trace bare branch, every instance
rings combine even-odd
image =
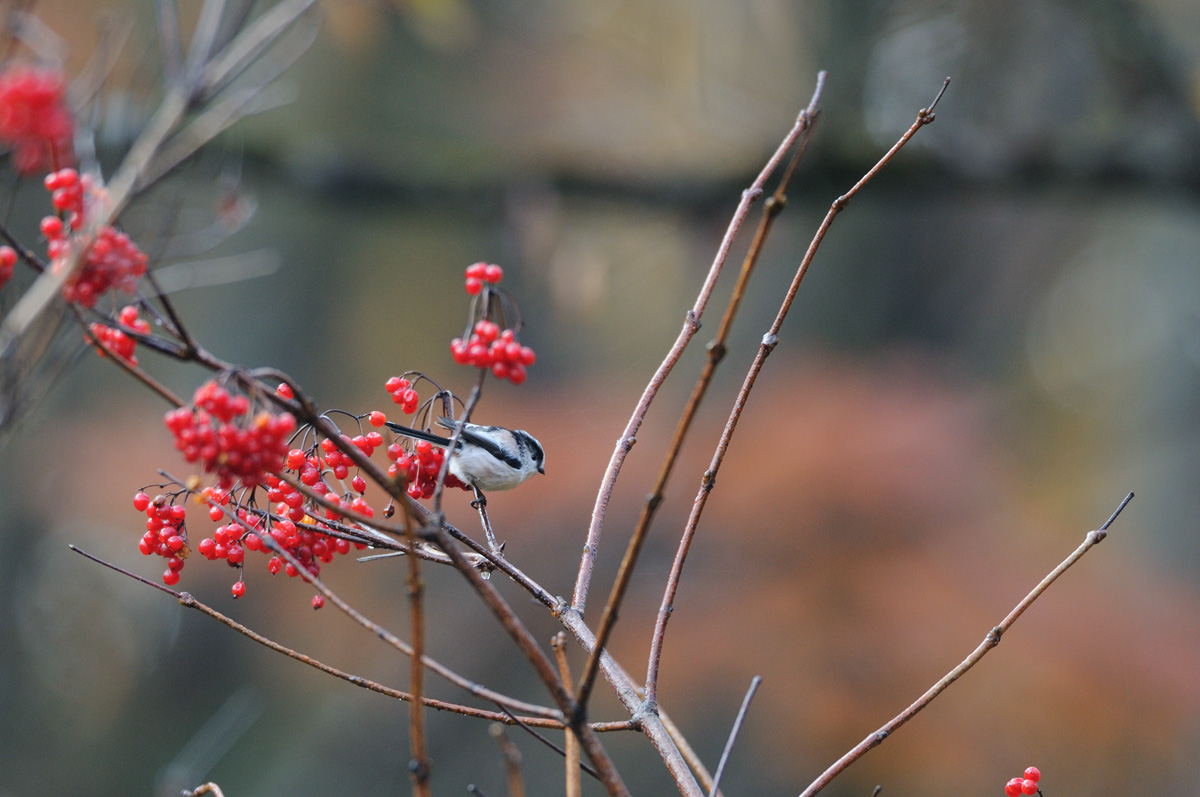
[[[934,120],[933,110],[945,89],[945,83],[933,103],[918,112],[916,120],[883,157],[846,193],[834,201],[809,245],[773,322],[764,337],[754,360],[749,369],[737,396],[708,469],[704,474],[672,565],[652,636],[646,684],[646,700],[652,707],[657,699],[657,684],[663,641],[684,564],[706,503],[746,402],[766,359],[778,344],[778,334],[803,279],[820,245],[833,221],[849,202],[896,154],[920,129]]]
[[[1061,563],[1047,574],[1035,588],[1013,608],[1000,624],[993,628],[974,651],[912,704],[845,754],[802,792],[801,797],[809,797],[818,793],[843,771],[873,748],[877,746],[902,725],[923,709],[947,688],[982,659],[984,655],[999,644],[1002,636],[1031,604],[1047,590],[1051,584],[1094,546],[1105,539],[1109,527],[1133,497],[1131,491],[1100,529],[1088,532],[1083,543]]]
[[[582,788],[579,769],[580,761],[579,741],[573,731],[568,729],[565,734],[565,776],[566,780],[565,791],[566,797],[581,797]],[[553,637],[551,642],[556,658],[561,678],[564,684],[569,684],[573,681],[566,652],[566,636],[564,632],[560,631]]]
[[[745,718],[749,705],[762,681],[762,676],[755,676],[744,698],[726,743],[710,788],[708,797],[714,797],[718,792],[719,784],[733,747]]]
[[[819,112],[817,106],[823,81],[823,72],[810,103],[801,114],[802,133],[787,167],[772,196],[765,202],[758,229],[747,253],[715,338],[707,345],[708,358],[682,414],[655,484],[644,505],[620,566],[597,631],[597,647],[593,649],[586,663],[577,694],[577,702],[586,709],[598,670],[598,654],[605,646],[618,618],[618,611],[631,578],[655,512],[662,500],[666,484],[688,431],[717,367],[726,352],[726,341],[749,278],[758,260],[774,220],[786,205],[786,192],[797,165],[805,150]]]
[[[753,202],[761,196],[764,184],[808,125],[807,117],[802,113],[753,183],[744,191],[693,307],[687,312],[682,330],[645,389],[624,431],[617,442],[600,486],[591,519],[572,599],[573,608],[582,613],[586,607],[587,596],[607,507],[625,458],[636,441],[635,436],[657,392],[681,356],[684,349],[699,329],[701,318],[737,234]],[[813,95],[819,96],[823,86],[825,73],[818,74],[817,87]]]
[[[70,544],[70,549],[90,560],[174,597],[182,606],[199,611],[263,646],[332,676],[385,696],[407,702],[414,700],[411,694],[335,668],[271,640],[234,620],[193,597],[190,593],[177,591],[131,572]],[[434,709],[511,725],[526,724],[532,727],[559,729],[566,727],[561,722],[543,717],[518,716],[506,711],[495,712],[429,698],[421,698],[421,704]],[[599,732],[628,729],[628,723],[597,723],[592,727]]]

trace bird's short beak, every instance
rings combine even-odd
[[[544,466],[540,466],[539,465],[538,470],[539,473],[544,475],[545,473]]]

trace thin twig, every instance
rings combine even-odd
[[[183,400],[140,368],[127,360],[93,335],[77,305],[71,304],[69,306],[82,330],[86,342],[125,371],[173,406],[178,407],[183,406]]]
[[[391,632],[366,617],[334,592],[270,535],[248,525],[226,507],[209,500],[209,505],[220,507],[227,521],[238,526],[246,532],[255,534],[274,553],[296,569],[298,575],[346,615],[399,652],[410,657],[414,655],[413,648]],[[422,656],[423,665],[475,695],[524,713],[537,714],[558,719],[557,712],[551,709],[523,702],[477,685],[427,656]]]
[[[507,736],[502,725],[494,723],[489,729],[489,733],[498,743],[504,762],[509,797],[525,797],[525,789],[521,769],[522,757],[518,748]]]
[[[683,751],[684,745],[681,733],[667,731],[665,714],[647,711],[645,701],[630,677],[608,652],[604,651],[601,656],[600,667],[622,704],[656,749],[680,791],[686,797],[705,797],[705,793],[697,783],[693,773],[703,771],[703,765],[693,751],[690,759]],[[556,615],[564,626],[584,649],[589,651],[595,646],[595,637],[578,612],[565,605]]]
[[[930,106],[919,111],[915,122],[870,170],[846,193],[834,201],[809,245],[774,320],[762,341],[737,396],[708,469],[704,474],[675,556],[658,613],[652,638],[645,691],[647,703],[652,707],[657,699],[657,685],[663,641],[684,565],[700,519],[731,439],[754,384],[767,358],[778,343],[778,334],[801,283],[820,245],[833,221],[849,202],[895,155],[920,129],[935,120],[934,109],[948,85],[949,78]]]
[[[411,629],[413,653],[410,666],[410,690],[417,700],[410,712],[409,734],[411,755],[410,771],[415,794],[419,797],[429,797],[431,766],[426,745],[424,715],[420,701],[423,694],[423,668],[421,664],[424,651],[425,630],[423,593],[424,587],[420,572],[420,556],[407,556],[408,570],[407,588],[410,605]],[[404,503],[406,539],[414,552],[417,546],[414,524]]]
[[[710,787],[708,797],[715,797],[719,788],[719,784],[733,747],[741,728],[748,710],[749,705],[762,681],[762,677],[757,675],[753,678],[739,710],[722,754]]]
[[[819,112],[817,107],[822,81],[819,76],[818,86],[807,108],[801,113],[802,131],[790,160],[773,194],[764,204],[759,226],[744,261],[716,335],[707,347],[708,355],[705,365],[680,418],[673,438],[652,491],[647,497],[621,563],[596,634],[598,642],[587,660],[577,693],[577,701],[585,711],[597,675],[599,653],[607,644],[654,515],[663,498],[665,487],[689,429],[718,365],[725,355],[727,338],[750,276],[758,260],[774,220],[786,205],[786,192],[797,165],[805,150]]]
[[[146,585],[172,596],[185,608],[193,609],[214,619],[255,642],[324,673],[385,696],[407,702],[413,701],[413,696],[409,693],[386,686],[366,678],[342,671],[274,641],[254,631],[193,597],[190,593],[177,591],[124,569],[70,544],[70,549],[90,560]],[[429,698],[422,698],[422,704],[434,709],[512,725],[524,723],[533,727],[560,729],[565,727],[562,722],[542,717],[519,716],[507,711],[491,711]],[[592,727],[599,732],[622,730],[616,726],[628,723],[597,723]]]
[[[1088,532],[1083,543],[1062,562],[1045,576],[1038,585],[1013,608],[1000,624],[993,628],[975,650],[913,703],[845,754],[802,792],[801,797],[809,797],[818,793],[838,775],[870,750],[878,745],[931,702],[947,688],[982,659],[984,655],[999,644],[1002,636],[1031,604],[1047,590],[1052,583],[1094,546],[1105,539],[1109,528],[1134,495],[1131,491],[1100,529]]]
[[[573,731],[568,728],[565,733],[564,745],[565,749],[565,797],[581,797],[582,788],[579,769],[580,759],[579,741]],[[552,639],[551,644],[555,654],[561,678],[565,684],[573,683],[569,663],[566,652],[566,634],[560,630]]]
[[[474,568],[441,526],[423,530],[435,544],[450,556],[457,568],[514,641],[550,693],[565,719],[577,716],[573,696],[559,677],[554,666],[531,634],[495,587]],[[572,725],[609,795],[629,795],[628,790],[615,766],[593,731],[584,724],[573,720]]]
[[[657,392],[681,356],[683,351],[700,327],[701,318],[730,250],[732,243],[749,211],[751,204],[761,196],[765,182],[774,171],[806,127],[808,119],[802,113],[751,186],[744,190],[694,305],[686,314],[683,326],[675,342],[645,388],[623,433],[618,439],[601,483],[593,510],[587,538],[583,551],[571,605],[582,614],[585,608],[606,511],[624,460],[636,441],[636,434]],[[815,95],[819,95],[823,86],[825,72],[818,75]]]
[[[534,731],[532,727],[523,722],[517,722],[516,725],[524,730],[542,744],[556,753],[565,758],[567,754],[565,750],[543,735]],[[580,761],[579,768],[594,778],[600,780],[599,774],[594,769],[584,762]]]

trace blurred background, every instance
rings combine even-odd
[[[326,407],[390,410],[386,377],[418,368],[465,392],[472,374],[452,364],[447,345],[466,319],[461,270],[478,259],[503,264],[540,357],[525,386],[491,383],[475,418],[530,430],[546,446],[548,474],[489,504],[510,558],[554,593],[569,595],[598,480],[638,395],[677,333],[739,197],[811,95],[818,69],[829,69],[819,125],[754,279],[723,364],[650,536],[611,649],[630,672],[643,673],[653,616],[686,513],[740,381],[821,216],[953,77],[935,121],[841,214],[821,249],[743,417],[690,556],[665,647],[660,700],[712,769],[751,677],[765,676],[723,781],[727,795],[793,794],[958,663],[1035,583],[1135,490],[1112,535],[1048,592],[974,671],[830,786],[825,794],[994,794],[1029,764],[1041,767],[1046,795],[1196,794],[1200,789],[1200,152],[1200,5],[1182,0],[974,0],[681,2],[425,0],[329,3],[312,47],[261,100],[262,113],[241,124],[124,218],[139,241],[161,239],[163,203],[183,202],[171,229],[178,307],[198,338],[225,360],[288,371]],[[162,565],[137,553],[143,523],[129,499],[161,469],[185,471],[159,418],[166,406],[107,362],[83,352],[6,436],[0,486],[0,794],[168,794],[215,779],[228,795],[393,794],[408,790],[407,708],[276,655],[159,594],[70,553],[71,542],[154,579]],[[312,612],[308,587],[248,566],[246,600],[230,600],[231,570],[197,560],[180,586],[270,637],[338,667],[404,688],[408,664],[332,609]],[[101,160],[112,165],[152,109],[160,69],[151,2],[43,1],[34,8],[74,74],[115,21],[133,25],[98,124]],[[747,246],[741,237],[699,334],[651,409],[609,511],[588,617],[593,624]],[[458,577],[429,568],[430,654],[476,680],[537,703],[548,697]],[[483,722],[429,714],[435,794],[505,793],[500,758]],[[402,634],[408,625],[401,564],[342,560],[324,571],[329,584],[370,616]],[[648,742],[634,734],[605,737],[634,794],[676,793]],[[46,194],[3,167],[11,227],[33,244]],[[531,794],[562,793],[561,760],[517,730]],[[255,208],[254,217],[214,251],[187,257],[187,238]],[[185,396],[206,376],[143,353],[143,365]],[[499,584],[541,640],[558,626],[511,584]],[[602,687],[592,716],[621,719],[619,705]],[[450,520],[475,530],[466,498],[453,494]],[[430,695],[456,701],[468,696],[431,677]],[[187,27],[200,3],[179,3]]]

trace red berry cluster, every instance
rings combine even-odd
[[[1024,771],[1023,776],[1010,779],[1005,787],[1005,794],[1009,797],[1018,797],[1018,795],[1028,795],[1041,794],[1038,782],[1042,773],[1035,767],[1029,767]]]
[[[416,500],[431,498],[435,491],[437,478],[445,458],[445,449],[434,445],[428,441],[417,440],[412,451],[406,450],[401,442],[395,442],[387,448],[387,458],[392,461],[387,474],[394,479],[403,476],[407,484],[407,493]],[[469,488],[448,472],[445,483],[447,487]]]
[[[503,269],[498,265],[480,262],[469,266],[466,270],[465,288],[468,295],[477,295],[483,290],[484,284],[495,285],[499,283],[503,277]]]
[[[133,504],[136,510],[147,514],[146,531],[138,544],[142,555],[156,554],[168,560],[168,568],[162,575],[164,583],[170,586],[178,583],[186,559],[190,552],[187,546],[186,533],[183,528],[186,512],[184,505],[171,503],[166,495],[158,495],[152,500],[144,491],[134,495]]]
[[[12,147],[14,168],[19,174],[30,174],[45,168],[56,168],[72,162],[73,140],[73,121],[65,103],[66,77],[60,69],[38,69],[19,64],[7,68],[0,76],[0,142]]]
[[[2,288],[7,282],[12,277],[17,259],[17,253],[12,247],[6,246],[0,246],[0,288]]]
[[[98,322],[89,325],[89,333],[104,347],[98,350],[101,356],[110,353],[135,366],[138,361],[134,353],[137,341],[121,330]],[[139,318],[138,308],[134,305],[129,305],[119,310],[118,319],[121,324],[143,334],[150,333],[150,325],[147,320]]]
[[[99,297],[110,288],[133,294],[137,279],[146,273],[147,257],[126,234],[106,225],[98,230],[85,252],[82,265],[65,283],[62,290],[65,300],[93,308]],[[67,214],[67,223],[57,216],[47,216],[42,220],[41,229],[48,241],[47,251],[55,271],[64,269],[71,244],[70,234],[83,226],[85,200],[91,200],[102,194],[102,189],[96,189],[88,175],[82,177],[73,169],[64,169],[46,176],[45,185],[52,193],[52,202],[58,212]]]
[[[494,376],[500,379],[507,379],[514,384],[522,384],[527,377],[526,367],[536,362],[536,355],[533,349],[518,342],[512,329],[502,329],[494,321],[481,320],[475,323],[469,339],[465,342],[460,338],[455,338],[451,344],[451,352],[457,364],[490,367]]]
[[[465,288],[469,295],[484,294],[482,305],[472,303],[473,315],[466,339],[456,337],[451,343],[451,353],[457,364],[491,369],[496,378],[509,380],[514,384],[523,384],[527,375],[526,368],[535,362],[536,355],[533,349],[517,342],[515,329],[503,328],[491,319],[493,309],[505,300],[512,301],[506,292],[496,286],[503,277],[503,269],[498,265],[479,262],[466,268]]]
[[[197,389],[194,398],[195,410],[184,406],[170,411],[164,416],[167,427],[175,434],[177,447],[188,462],[202,462],[205,472],[216,472],[219,487],[227,489],[240,480],[244,487],[254,487],[263,481],[268,474],[283,468],[290,438],[296,428],[296,421],[290,413],[273,414],[263,411],[248,420],[243,417],[249,409],[249,401],[245,396],[233,395],[212,380]]]
[[[412,386],[409,380],[401,377],[393,376],[388,379],[385,384],[385,390],[390,393],[394,402],[400,405],[403,412],[410,415],[415,413],[419,404],[419,395]],[[380,427],[381,423],[375,424]]]

